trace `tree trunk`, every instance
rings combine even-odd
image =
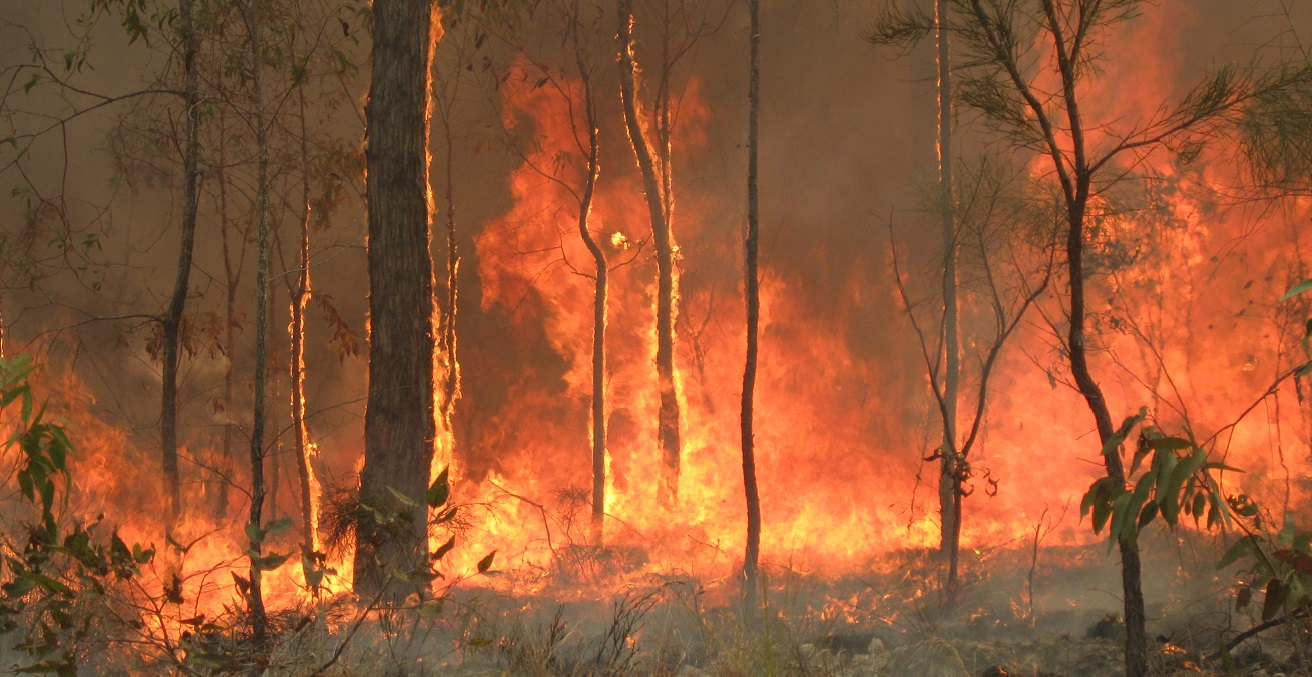
[[[227,518],[229,491],[229,486],[232,481],[233,451],[236,426],[234,399],[235,324],[237,313],[237,295],[241,273],[241,261],[233,261],[231,235],[232,223],[228,211],[228,190],[226,170],[227,161],[226,146],[226,107],[220,107],[219,116],[221,133],[218,151],[218,165],[216,169],[219,194],[219,214],[225,277],[225,307],[224,340],[228,361],[224,374],[223,401],[225,422],[223,428],[220,455],[217,465],[219,474],[213,507],[215,520]]]
[[[596,184],[599,174],[599,125],[594,88],[579,40],[580,22],[576,8],[568,19],[584,100],[584,123],[587,127],[587,159],[586,174],[579,201],[578,223],[579,235],[593,259],[595,274],[594,278],[591,427],[592,441],[592,497],[591,524],[593,543],[599,547],[604,543],[604,524],[606,485],[606,445],[607,437],[606,414],[606,336],[608,293],[608,263],[604,252],[590,231],[590,216]]]
[[[1085,341],[1085,273],[1083,265],[1083,225],[1090,184],[1085,174],[1077,179],[1076,203],[1071,205],[1066,246],[1070,289],[1070,326],[1068,342],[1072,375],[1080,392],[1094,416],[1099,437],[1104,448],[1114,435],[1114,426],[1109,408],[1099,385],[1093,378],[1089,369]],[[1146,621],[1141,579],[1141,563],[1137,544],[1120,538],[1118,544],[1122,559],[1123,602],[1127,635],[1125,650],[1127,677],[1142,677],[1147,674]],[[1104,455],[1106,474],[1123,484],[1128,480],[1119,450],[1112,450]]]
[[[251,482],[251,501],[247,534],[251,536],[249,546],[251,553],[249,604],[253,627],[253,640],[257,647],[265,642],[268,629],[262,594],[262,569],[259,562],[262,555],[264,487],[264,464],[265,400],[268,322],[270,245],[268,204],[269,182],[269,151],[262,93],[262,57],[260,9],[254,2],[247,2],[245,7],[249,29],[252,64],[252,85],[258,160],[256,215],[258,238],[256,326],[256,348],[254,358],[254,401],[252,430],[250,442]]]
[[[622,107],[627,131],[640,172],[651,223],[658,270],[657,307],[657,347],[656,362],[660,400],[657,437],[662,454],[664,475],[661,479],[660,493],[666,505],[672,506],[677,500],[681,458],[680,425],[680,408],[674,366],[673,342],[674,338],[673,298],[674,294],[674,242],[665,207],[666,199],[656,167],[651,146],[642,127],[640,105],[637,96],[637,66],[634,59],[633,19],[632,0],[619,0],[619,42]]]
[[[743,573],[744,581],[744,601],[749,610],[755,608],[761,531],[761,514],[755,463],[754,428],[754,390],[757,370],[759,313],[760,309],[758,267],[759,235],[760,231],[758,186],[759,134],[760,8],[760,0],[749,0],[750,25],[749,109],[747,196],[747,226],[744,244],[745,265],[746,353],[741,406],[741,437],[743,472],[747,514],[747,534]]]
[[[178,379],[180,336],[191,271],[198,209],[199,87],[197,68],[198,44],[193,22],[193,0],[179,0],[179,22],[183,54],[186,129],[183,152],[184,191],[181,242],[175,282],[168,308],[162,318],[163,341],[161,411],[161,453],[166,495],[166,534],[171,536],[180,518],[181,496],[177,433]]]
[[[964,459],[958,458],[957,439],[957,416],[960,364],[956,262],[957,248],[952,185],[951,92],[951,69],[949,33],[947,29],[949,16],[948,0],[937,0],[938,135],[940,193],[944,262],[943,273],[945,371],[943,384],[943,442],[939,483],[940,513],[942,529],[941,552],[948,559],[948,573],[946,585],[946,601],[950,606],[955,599],[958,570],[961,477],[960,466]]]
[[[429,70],[437,30],[431,4],[423,0],[375,0],[371,84],[367,110],[368,262],[370,285],[370,337],[369,386],[365,425],[365,458],[360,480],[360,501],[378,512],[396,517],[388,523],[363,518],[358,525],[354,570],[356,592],[400,599],[409,591],[387,586],[393,571],[411,572],[427,566],[425,493],[431,473],[435,437],[434,380],[433,267],[429,250],[431,209],[428,178],[428,144]],[[394,498],[393,490],[414,504],[406,505]]]
[[[310,201],[308,137],[305,118],[306,108],[304,88],[298,88],[300,111],[300,150],[302,173],[301,217],[296,280],[293,288],[289,289],[290,303],[290,354],[288,359],[290,371],[290,399],[299,488],[303,539],[303,566],[308,567],[314,560],[314,554],[322,550],[318,535],[318,485],[312,465],[314,449],[309,440],[304,389],[305,367],[305,311],[310,293]]]

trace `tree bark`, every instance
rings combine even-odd
[[[410,572],[427,566],[426,507],[424,498],[431,472],[435,438],[434,381],[433,266],[429,249],[432,206],[429,200],[428,153],[429,71],[437,29],[432,5],[424,0],[375,0],[370,95],[367,111],[368,261],[370,288],[370,377],[365,425],[365,459],[360,480],[360,502],[395,518],[388,523],[363,518],[358,525],[354,575],[355,590],[362,594],[383,594],[397,600],[409,592],[388,584],[393,571]],[[406,497],[413,505],[398,501],[392,491]]]
[[[746,321],[746,352],[741,407],[741,437],[743,472],[747,515],[747,531],[743,573],[745,603],[748,609],[755,609],[762,522],[756,472],[754,437],[754,391],[757,371],[760,300],[759,296],[758,257],[760,225],[758,184],[759,136],[760,0],[749,0],[750,24],[749,111],[747,193],[747,225],[744,244]]]
[[[183,212],[180,248],[175,282],[168,307],[162,318],[163,345],[161,407],[161,456],[166,492],[166,534],[171,536],[179,521],[181,508],[181,496],[177,433],[178,379],[180,336],[189,284],[197,222],[199,177],[198,163],[200,102],[197,58],[199,49],[193,21],[194,0],[179,0],[179,25],[183,51],[184,91],[186,127],[183,151]]]
[[[246,2],[245,6],[249,30],[252,65],[252,86],[258,161],[256,212],[258,248],[256,322],[256,348],[254,358],[254,401],[250,453],[252,479],[249,527],[251,559],[248,600],[253,626],[253,640],[257,647],[265,642],[269,630],[262,595],[262,568],[259,562],[262,555],[263,529],[262,513],[265,495],[264,463],[265,401],[268,321],[270,240],[268,207],[269,187],[269,150],[262,89],[262,56],[260,10],[255,2]]]
[[[642,126],[640,104],[637,97],[637,66],[634,58],[633,17],[632,0],[619,0],[619,42],[622,107],[627,131],[640,173],[652,228],[658,271],[656,320],[657,330],[656,364],[660,399],[657,436],[662,455],[664,475],[661,479],[660,494],[668,507],[677,502],[681,457],[680,407],[674,364],[674,243],[666,208],[667,197],[658,176],[651,145]]]

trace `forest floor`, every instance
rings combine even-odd
[[[960,677],[1019,675],[1051,677],[1110,677],[1123,674],[1123,625],[1119,621],[1119,568],[1104,544],[1065,548],[1004,548],[991,552],[966,551],[957,602],[945,612],[933,554],[914,551],[891,556],[862,574],[834,578],[771,567],[764,613],[743,615],[733,579],[703,580],[677,574],[601,572],[610,583],[579,584],[576,571],[529,577],[505,572],[489,585],[455,588],[434,618],[390,614],[362,626],[347,640],[346,623],[327,614],[274,655],[268,674],[309,674],[349,640],[326,675],[668,675],[672,677],[727,677],[769,675]],[[1146,548],[1145,573],[1152,675],[1309,675],[1306,627],[1285,626],[1265,632],[1236,648],[1228,662],[1211,658],[1225,641],[1252,626],[1258,609],[1234,610],[1233,581],[1215,567],[1211,549],[1164,538]]]

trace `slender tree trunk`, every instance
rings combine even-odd
[[[249,526],[251,559],[249,603],[255,644],[260,647],[266,639],[268,629],[262,594],[262,570],[258,562],[262,554],[264,492],[264,438],[266,417],[265,402],[269,294],[269,269],[270,246],[268,204],[269,182],[269,152],[262,86],[262,54],[260,9],[255,2],[246,2],[246,11],[249,28],[252,63],[252,86],[258,160],[256,215],[258,239],[256,326],[256,343],[254,373],[254,401],[250,453],[252,478]]]
[[[197,68],[198,44],[193,21],[194,0],[179,0],[179,22],[183,53],[186,131],[183,152],[184,191],[181,242],[175,282],[169,305],[162,318],[163,340],[161,422],[161,452],[166,494],[166,533],[171,535],[180,518],[181,494],[177,431],[178,377],[180,337],[186,299],[188,294],[197,219],[199,179],[198,163],[200,100]]]
[[[441,317],[439,345],[440,358],[444,364],[441,402],[438,410],[445,433],[451,437],[451,455],[455,453],[454,409],[460,397],[461,375],[458,357],[458,335],[457,330],[459,294],[458,279],[460,264],[459,244],[457,236],[456,204],[454,194],[453,137],[449,111],[445,111],[442,116],[443,128],[446,143],[445,168],[446,243],[447,247],[446,267],[446,298]]]
[[[595,185],[599,173],[598,152],[598,136],[591,84],[585,75],[585,96],[587,100],[589,132],[589,152],[587,174],[579,208],[579,228],[580,236],[593,258],[595,270],[594,284],[592,366],[592,401],[591,406],[592,440],[592,527],[595,544],[602,545],[603,539],[606,476],[605,467],[607,431],[606,422],[606,358],[605,343],[607,318],[608,266],[605,254],[589,230],[589,220]]]
[[[957,416],[960,364],[956,262],[957,250],[952,184],[951,91],[951,73],[948,0],[937,0],[938,138],[940,192],[944,262],[943,286],[945,371],[944,375],[942,471],[939,480],[940,513],[942,527],[941,552],[948,559],[947,602],[950,606],[955,600],[958,571],[961,500],[959,494],[961,490],[960,463],[957,445]]]
[[[604,542],[604,524],[606,485],[606,336],[608,293],[608,262],[603,250],[590,231],[590,217],[596,184],[600,173],[599,156],[599,127],[594,87],[580,41],[580,20],[576,6],[568,18],[570,32],[584,100],[584,123],[587,127],[587,149],[586,174],[579,200],[578,227],[580,237],[593,259],[595,274],[594,278],[591,427],[592,443],[592,499],[591,524],[593,543],[600,547]]]
[[[1058,147],[1050,141],[1051,155],[1059,168],[1069,166],[1070,170],[1060,170],[1068,217],[1066,250],[1070,291],[1070,326],[1067,340],[1073,379],[1095,419],[1096,426],[1104,451],[1114,435],[1112,417],[1103,392],[1091,373],[1088,362],[1085,330],[1086,318],[1086,275],[1083,258],[1085,220],[1091,191],[1092,177],[1083,134],[1083,123],[1076,91],[1076,64],[1067,49],[1067,39],[1054,0],[1043,0],[1042,4],[1052,37],[1063,88],[1062,93],[1071,141],[1069,165]],[[1127,677],[1143,677],[1148,673],[1145,617],[1140,556],[1137,542],[1117,539],[1122,561],[1123,601],[1127,634],[1125,653]],[[1107,475],[1124,486],[1128,477],[1118,448],[1103,454]]]
[[[393,571],[410,572],[427,566],[427,513],[424,497],[431,471],[436,430],[434,396],[433,267],[429,250],[431,214],[428,175],[429,72],[437,28],[432,5],[424,0],[375,0],[370,96],[367,108],[368,262],[370,282],[370,379],[365,425],[365,459],[360,481],[360,502],[397,518],[391,525],[365,518],[358,526],[354,570],[356,592],[371,594],[385,591]],[[415,505],[405,506],[393,496],[395,490]],[[392,589],[389,596],[398,600],[409,591]]]
[[[754,430],[754,390],[756,378],[758,352],[759,298],[758,257],[760,225],[758,184],[759,134],[760,0],[749,0],[750,26],[749,111],[747,194],[747,227],[745,237],[746,354],[741,405],[741,436],[743,471],[747,513],[747,534],[743,573],[745,601],[748,609],[755,609],[758,581],[758,565],[762,524],[755,461]]]
[[[1075,205],[1071,205],[1066,246],[1070,289],[1070,326],[1068,342],[1072,375],[1080,392],[1094,416],[1100,440],[1105,447],[1114,435],[1114,424],[1101,388],[1092,376],[1088,365],[1085,331],[1086,316],[1083,225],[1089,190],[1087,175],[1079,175]],[[1146,620],[1142,587],[1141,561],[1137,544],[1120,539],[1118,545],[1122,560],[1123,597],[1127,635],[1125,652],[1127,677],[1142,677],[1147,674]],[[1123,484],[1128,480],[1119,449],[1103,455],[1107,474]]]
[[[225,416],[218,469],[219,476],[215,494],[214,515],[217,520],[227,516],[229,493],[229,486],[232,481],[234,434],[236,428],[234,401],[235,326],[237,310],[237,295],[241,273],[241,261],[233,261],[231,237],[232,224],[228,211],[228,192],[226,169],[227,160],[226,147],[226,107],[221,107],[219,113],[221,134],[219,143],[218,164],[216,170],[219,192],[219,214],[225,277],[225,315],[224,338],[228,361],[224,374],[223,399]]]
[[[289,290],[290,302],[290,353],[289,357],[290,379],[290,401],[299,486],[303,540],[303,566],[309,566],[314,560],[314,554],[321,551],[318,533],[318,485],[312,464],[314,449],[310,442],[306,420],[306,406],[304,389],[305,367],[305,311],[310,293],[310,189],[308,139],[305,116],[306,108],[304,88],[298,89],[300,111],[300,157],[302,170],[300,235],[297,261],[298,269],[294,288]]]
[[[674,241],[665,207],[667,199],[658,176],[651,145],[644,132],[640,117],[640,104],[637,98],[637,66],[634,59],[633,19],[632,0],[619,0],[619,24],[621,98],[626,127],[640,172],[651,223],[658,270],[657,307],[657,348],[656,361],[660,402],[658,421],[658,440],[662,455],[664,475],[661,481],[661,494],[666,504],[671,506],[677,501],[681,455],[680,426],[680,409],[674,365],[673,297],[674,293]]]

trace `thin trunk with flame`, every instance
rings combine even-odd
[[[290,371],[290,402],[299,487],[305,561],[310,562],[314,554],[322,551],[318,535],[318,486],[313,467],[314,448],[310,441],[306,420],[306,408],[304,388],[305,370],[305,310],[311,292],[310,275],[310,187],[308,141],[308,132],[306,126],[306,105],[304,87],[298,87],[300,114],[300,157],[302,169],[301,186],[301,203],[302,207],[296,278],[294,284],[289,282],[290,312],[290,354],[288,359]]]
[[[747,536],[743,570],[745,603],[748,609],[755,609],[762,524],[759,493],[757,485],[754,438],[754,398],[758,357],[760,301],[758,266],[760,223],[759,215],[758,172],[759,147],[760,0],[749,0],[750,25],[749,109],[747,196],[747,227],[744,241],[746,320],[746,350],[741,409],[741,439],[744,485],[747,513]]]
[[[640,173],[651,223],[658,270],[656,320],[657,342],[656,363],[660,401],[658,420],[658,439],[663,459],[665,476],[661,480],[661,492],[667,506],[677,502],[681,456],[680,408],[674,365],[674,242],[667,211],[670,200],[663,188],[650,142],[644,130],[637,90],[638,69],[634,55],[633,20],[633,0],[619,0],[619,38],[621,97],[626,128]]]
[[[183,151],[183,181],[184,185],[182,231],[176,277],[168,308],[161,318],[163,337],[161,416],[160,422],[162,466],[164,472],[166,501],[165,530],[171,535],[179,520],[181,508],[181,483],[178,459],[177,420],[180,334],[188,291],[197,222],[199,173],[198,166],[200,102],[198,67],[197,63],[199,44],[193,21],[194,0],[179,0],[179,26],[183,52],[184,92],[186,127]]]

